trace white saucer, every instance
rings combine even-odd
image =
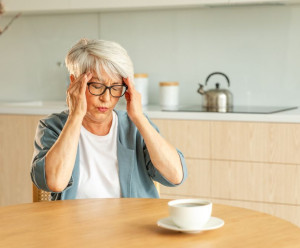
[[[174,224],[170,217],[166,217],[168,218],[165,218],[158,220],[157,225],[163,228],[171,230],[178,231],[186,233],[198,233],[202,231],[204,231],[216,229],[221,227],[224,225],[224,221],[223,220],[216,217],[211,217],[207,223],[201,228],[193,229],[185,229],[181,228]]]

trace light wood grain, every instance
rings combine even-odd
[[[190,159],[186,159],[186,162],[188,170],[188,176],[185,182],[181,185],[177,187],[169,187],[161,186],[161,195],[168,194],[177,195],[193,196],[210,197],[210,181],[211,175],[210,168],[210,160]]]
[[[298,210],[291,210],[300,208],[300,152],[300,124],[278,123],[239,122],[219,121],[188,121],[184,124],[175,120],[161,120],[156,121],[166,138],[182,150],[186,158],[194,158],[192,163],[187,159],[189,175],[186,183],[177,188],[162,188],[161,198],[176,198],[199,197],[203,198],[214,197],[230,201],[253,202],[258,202],[264,206],[284,206],[290,203],[289,207],[276,207],[276,215],[299,224],[296,220],[298,216]],[[251,204],[252,208],[269,213],[273,211],[266,207],[262,208],[257,204]],[[198,153],[204,146],[205,155]],[[190,126],[186,132],[181,132],[185,126]],[[200,167],[196,166],[202,164],[205,156],[205,166]],[[195,137],[196,141],[192,142],[191,137]],[[196,147],[190,149],[191,144]],[[195,136],[195,133],[204,137]]]
[[[211,200],[215,203],[222,204],[223,204],[251,209],[257,211],[263,212],[269,214],[286,220],[300,227],[300,206],[295,205],[267,203],[256,202],[242,201],[228,200],[212,198]]]
[[[213,216],[219,217],[225,221],[225,225],[219,229],[191,235],[162,229],[156,225],[157,220],[168,216],[167,200],[157,199],[91,199],[87,200],[73,200],[53,202],[46,202],[20,205],[0,208],[0,241],[1,247],[19,248],[20,246],[33,248],[38,247],[112,247],[131,247],[199,247],[207,248],[212,247],[249,248],[283,247],[288,248],[300,247],[300,229],[290,223],[266,214],[240,208],[214,204],[213,209]]]
[[[32,185],[30,177],[30,170],[33,151],[33,141],[38,120],[42,117],[38,116],[15,115],[0,115],[0,193],[0,206],[3,206],[22,203],[32,202]]]
[[[161,133],[170,143],[183,152],[186,158],[200,158],[205,159],[210,158],[210,146],[209,121],[201,121],[173,120],[160,120],[154,119],[153,121],[159,128]]]
[[[298,211],[300,204],[300,174],[299,170],[300,162],[300,141],[299,124],[275,123],[220,122],[216,121],[164,120],[154,120],[167,140],[182,151],[186,159],[188,168],[188,179],[182,186],[173,188],[161,187],[161,197],[184,198],[189,197],[214,198],[237,202],[260,202],[256,204],[250,204],[252,208],[270,213],[275,212],[277,216],[290,220],[299,218]],[[0,205],[7,205],[30,202],[32,198],[32,185],[29,173],[33,147],[33,139],[37,122],[43,116],[13,115],[0,115]],[[265,206],[284,206],[289,203],[289,207],[261,208],[259,204]]]
[[[234,160],[261,162],[275,162],[289,164],[300,164],[300,124],[276,123],[269,123],[225,122],[211,122],[211,144],[213,148],[211,158],[215,159]]]
[[[211,160],[212,168],[211,187],[212,189],[210,197],[237,200],[242,200],[266,202],[294,204],[300,204],[300,166],[284,164],[271,164],[243,162],[223,161],[215,161]]]

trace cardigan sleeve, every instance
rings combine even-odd
[[[34,143],[34,150],[32,162],[31,173],[31,178],[36,187],[45,191],[52,192],[48,187],[46,180],[45,165],[45,158],[47,153],[56,141],[59,136],[64,124],[61,120],[57,115],[52,115],[48,117],[39,121],[36,132]],[[71,178],[67,188],[71,186],[74,180]]]

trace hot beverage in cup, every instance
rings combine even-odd
[[[198,229],[203,227],[207,223],[211,216],[212,208],[212,203],[209,201],[201,199],[182,199],[178,200],[175,200],[168,202],[169,209],[169,213],[170,217],[174,223],[176,225],[181,228],[188,229]]]

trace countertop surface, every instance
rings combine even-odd
[[[298,107],[297,109],[270,114],[227,113],[198,112],[185,112],[167,111],[163,111],[160,106],[156,105],[150,105],[144,107],[144,111],[150,118],[155,119],[167,119],[190,120],[204,120],[225,121],[268,122],[298,123],[300,123],[300,108]],[[0,114],[44,115],[48,115],[52,113],[58,113],[68,108],[67,107],[66,103],[61,101],[36,101],[34,102],[4,102],[0,103]],[[120,105],[115,108],[118,109],[126,109],[126,106]]]

